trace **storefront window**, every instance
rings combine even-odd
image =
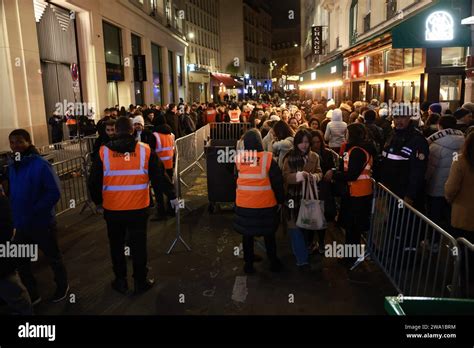
[[[413,49],[404,49],[404,67],[405,69],[414,67],[413,66]]]
[[[379,74],[383,73],[383,54],[384,53],[380,52],[379,53],[372,55],[367,58],[368,70],[368,75]]]
[[[175,101],[175,85],[174,66],[175,63],[174,58],[174,54],[172,51],[168,51],[169,74],[169,87],[170,85],[169,93],[169,97],[170,103],[174,103]]]
[[[413,51],[413,66],[416,67],[421,66],[423,58],[422,59],[423,49],[421,48],[415,48]]]
[[[442,49],[441,60],[441,64],[444,65],[453,65],[451,66],[465,65],[466,53],[466,51],[464,47],[445,47],[443,48]]]
[[[404,82],[403,85],[403,94],[402,101],[405,102],[409,102],[412,100],[413,96],[413,88],[412,84],[408,82]]]
[[[439,101],[455,101],[460,100],[462,80],[462,75],[440,75],[440,92]]]
[[[152,59],[153,81],[153,92],[154,104],[162,105],[162,78],[161,55],[161,50],[159,46],[151,43]]]
[[[386,51],[387,53],[386,58],[387,56],[387,71],[390,72],[400,70],[404,69],[403,68],[403,62],[404,58],[403,53],[403,49],[393,49]]]
[[[144,103],[143,98],[143,83],[140,81],[136,81],[135,80],[134,85],[135,102],[137,105],[141,105]],[[134,57],[140,55],[141,53],[141,38],[138,36],[133,34],[131,35],[132,49],[132,53]],[[136,68],[134,65],[134,69]]]
[[[118,81],[116,80],[124,81],[124,75],[122,59],[121,30],[117,27],[110,24],[106,22],[103,22],[103,32],[104,42],[105,56],[107,79],[109,81]]]

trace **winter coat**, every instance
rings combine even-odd
[[[274,207],[264,208],[246,208],[235,206],[235,212],[234,229],[240,234],[253,236],[262,235],[269,235],[275,233],[279,224],[279,216],[278,205]],[[284,200],[283,178],[282,173],[275,160],[273,159],[268,173],[272,189],[278,204],[282,204]],[[246,150],[250,150],[263,151],[262,140],[260,134],[257,130],[247,132],[243,138],[244,146]]]
[[[474,169],[470,167],[467,161],[466,161],[461,154],[456,162],[454,160],[447,180],[445,186],[445,197],[448,202],[452,204],[451,221],[451,225],[455,228],[474,232],[474,203],[472,189],[474,186]]]
[[[449,175],[449,172],[454,158],[457,157],[464,141],[464,136],[461,131],[454,129],[445,129],[437,132],[432,135],[427,139],[429,144],[429,155],[428,166],[426,174],[427,186],[426,192],[429,196],[436,197],[444,197],[444,186]]]
[[[286,209],[288,220],[288,228],[296,228],[296,221],[302,196],[302,177],[297,171],[290,167],[288,155],[284,160],[283,169],[283,175],[285,182],[286,203],[293,199],[294,203],[293,208],[286,207]],[[320,164],[320,158],[315,152],[309,151],[308,158],[302,169],[302,170],[312,174],[316,182],[320,182],[323,176]]]
[[[342,121],[342,117],[335,113],[333,113],[332,119],[328,124],[326,128],[324,139],[327,141],[330,148],[339,148],[345,140],[345,135],[347,127],[346,123]]]
[[[293,150],[293,144],[294,138],[292,137],[286,137],[288,138],[278,141],[274,142],[272,146],[272,150],[275,158],[275,160],[277,160],[278,165],[282,170],[283,168],[283,162],[286,155],[292,148]]]
[[[181,124],[179,120],[179,116],[168,110],[164,116],[166,123],[171,127],[173,134],[175,134],[176,139],[177,139],[183,136],[182,130],[181,128]]]
[[[14,225],[16,229],[46,228],[55,222],[55,214],[54,207],[60,198],[60,185],[58,176],[54,171],[50,163],[41,157],[33,146],[21,155],[20,161],[14,161],[12,158],[9,162],[8,175],[9,186],[8,184],[10,203],[12,208]]]
[[[265,136],[262,141],[264,151],[273,152],[273,146],[274,138],[271,132],[268,132]]]
[[[0,194],[0,244],[5,244],[12,239],[13,231],[13,224],[9,202],[7,197]],[[4,259],[0,259],[0,279],[9,275],[14,272],[15,268],[15,260],[11,258]]]
[[[51,127],[51,130],[52,142],[55,143],[61,142],[63,139],[63,125],[65,122],[65,117],[55,115],[50,117],[48,122]]]

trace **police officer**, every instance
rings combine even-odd
[[[399,115],[394,115],[394,131],[386,144],[382,153],[381,174],[380,181],[408,204],[418,210],[423,210],[424,200],[425,176],[429,154],[429,146],[427,141],[422,134],[415,126],[411,120],[409,115],[401,114]],[[398,268],[406,266],[408,269],[416,256],[417,240],[420,236],[414,235],[414,226],[412,221],[400,221],[395,225],[399,227],[397,231],[390,231],[395,250],[402,250],[407,256],[396,258],[399,262],[394,265]],[[397,213],[399,204],[394,204],[389,214],[390,219],[401,219],[402,214]]]
[[[424,180],[427,167],[429,151],[429,146],[427,141],[419,130],[412,123],[409,115],[394,115],[394,131],[387,141],[382,153],[381,174],[380,181],[392,191],[406,202],[417,209],[422,209],[423,205],[424,191]]]
[[[156,193],[158,186],[171,200],[172,208],[177,208],[177,201],[172,183],[166,174],[163,164],[147,144],[136,141],[133,135],[133,128],[131,120],[126,117],[120,117],[116,123],[116,138],[100,148],[99,155],[92,164],[89,182],[89,187],[92,199],[100,211],[103,207],[106,224],[115,279],[112,283],[113,289],[123,294],[127,294],[128,290],[125,241],[126,234],[128,231],[128,241],[133,262],[134,289],[136,294],[149,290],[154,284],[154,279],[147,279],[147,256],[146,237],[148,216],[147,211],[150,202],[149,185],[150,180]]]

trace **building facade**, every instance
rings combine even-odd
[[[189,82],[189,101],[203,102],[210,99],[211,91],[211,73],[221,71],[219,28],[219,0],[186,0],[186,12],[185,33],[189,44],[187,58],[187,63]]]
[[[308,37],[312,25],[326,25],[329,30],[325,38],[323,26],[323,45],[327,50],[324,55],[317,57],[311,54],[311,41],[302,51],[302,60],[309,69],[301,75],[302,89],[309,95],[329,97],[338,99],[367,100],[374,98],[386,102],[390,100],[398,102],[441,102],[445,108],[455,109],[464,102],[466,48],[470,45],[470,30],[460,25],[463,14],[471,12],[471,1],[455,0],[390,0],[385,3],[371,0],[335,1],[331,0],[313,1],[304,1],[305,6],[311,9],[314,16],[311,22],[311,16],[305,16],[303,34],[308,44]],[[445,37],[440,37],[440,27],[446,32]]]
[[[240,77],[244,84],[243,89],[233,89],[232,86],[227,86],[230,90],[226,93],[242,94],[240,93],[253,94],[271,90],[271,82],[270,65],[272,53],[271,46],[271,18],[270,9],[265,2],[256,0],[220,0],[220,18],[221,62],[224,72],[231,75]]]
[[[300,31],[298,26],[294,29],[282,28],[273,30],[272,39],[272,54],[271,69],[273,86],[274,90],[292,90],[297,89],[299,78],[299,74],[301,71],[301,59],[299,39]]]
[[[47,2],[40,0],[23,0],[15,1],[1,0],[0,5],[0,22],[4,29],[0,34],[0,69],[3,77],[1,86],[0,151],[9,149],[7,135],[13,128],[24,128],[30,131],[36,144],[41,145],[49,143],[47,120],[55,111],[62,114],[85,115],[98,118],[106,107],[117,105],[124,106],[131,104],[166,104],[184,99],[187,93],[185,59],[188,44],[184,36],[183,23],[184,4],[179,1],[165,0],[62,0]]]

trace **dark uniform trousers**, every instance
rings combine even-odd
[[[169,201],[168,197],[165,205],[164,195],[165,195],[161,188],[160,189],[161,185],[159,186],[155,192],[155,195],[157,207],[157,212],[158,216],[164,216],[166,213],[166,211],[171,212],[173,212],[173,210],[170,203],[170,199]],[[165,169],[166,173],[170,179],[171,180],[173,180],[173,169]]]
[[[145,281],[147,274],[147,233],[148,215],[145,209],[129,211],[113,211],[104,209],[104,217],[106,221],[110,250],[114,273],[117,278],[126,278],[127,274],[127,266],[125,245],[129,246],[133,264],[133,276],[136,281],[141,282]]]

